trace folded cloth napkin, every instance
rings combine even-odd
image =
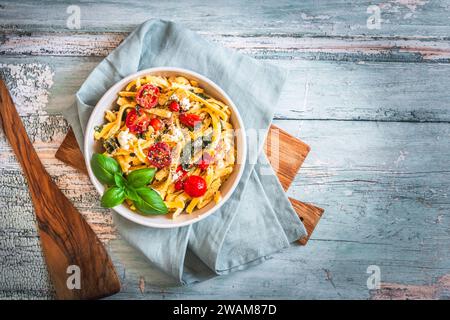
[[[266,256],[287,247],[292,242],[307,234],[302,223],[291,206],[277,178],[268,164],[261,142],[250,145],[243,175],[234,193],[220,209],[202,221],[189,226],[170,229],[149,228],[133,223],[114,213],[114,220],[122,237],[141,252],[155,265],[183,284],[206,279],[217,274],[224,274],[256,264],[264,260]],[[64,112],[82,146],[84,129],[94,105],[111,86],[128,75],[147,68],[165,66],[186,68],[204,75],[219,85],[234,101],[242,117],[246,130],[259,130],[266,134],[274,114],[274,110],[287,76],[284,70],[210,43],[195,33],[184,28],[176,23],[158,20],[149,20],[138,27],[110,54],[93,70],[76,95],[76,103]]]

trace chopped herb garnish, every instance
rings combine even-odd
[[[99,125],[101,126],[95,126],[94,129],[96,132],[101,132],[103,128],[103,125]]]
[[[203,148],[207,147],[212,141],[212,132],[211,134],[203,136],[202,138],[202,142]]]
[[[119,146],[117,138],[111,137],[113,138],[106,139],[103,143],[104,148],[105,148],[108,153],[111,153],[118,148],[119,148]]]
[[[141,115],[141,106],[140,105],[136,105],[136,107],[135,108],[138,115]]]
[[[189,163],[182,163],[181,165],[183,170],[186,171],[190,171],[190,170],[193,166]]]
[[[209,99],[209,96],[205,95],[207,94],[201,93],[196,93],[197,96],[203,99]]]

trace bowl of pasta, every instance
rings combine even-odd
[[[101,196],[101,206],[111,208],[129,220],[148,227],[169,228],[184,226],[200,221],[216,211],[230,198],[242,175],[245,164],[247,150],[244,125],[235,104],[221,88],[206,77],[187,69],[163,67],[147,69],[125,77],[108,90],[98,102],[91,115],[85,131],[84,154],[89,177]]]

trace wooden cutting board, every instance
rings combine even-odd
[[[272,125],[265,144],[264,149],[273,168],[277,175],[284,190],[287,191],[310,150],[309,146],[300,140],[290,135],[282,129]],[[56,158],[87,174],[84,158],[79,147],[74,134],[72,130],[70,129],[61,145],[55,155]],[[324,210],[311,204],[304,203],[293,198],[289,198],[292,205],[298,215],[304,224],[308,234],[306,237],[299,239],[301,246],[306,244],[319,221],[324,211]],[[272,152],[272,149],[280,152]]]

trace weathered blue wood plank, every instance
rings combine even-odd
[[[437,39],[433,40],[420,38],[416,39],[404,39],[357,37],[321,37],[280,35],[265,35],[251,36],[210,34],[201,33],[205,38],[261,59],[305,59],[310,60],[357,61],[424,62],[435,62],[448,63],[450,59],[450,44],[447,40]],[[10,30],[1,32],[0,43],[0,54],[17,55],[44,55],[67,56],[105,56],[115,48],[130,33],[126,32],[22,32]]]
[[[172,287],[170,280],[151,268],[146,261],[120,240],[111,240],[110,247],[124,285],[123,291],[116,298],[131,298],[170,299],[187,297],[202,299],[225,298],[366,298],[370,296],[366,284],[368,265],[378,265],[381,269],[383,282],[424,285],[432,284],[440,277],[450,272],[449,232],[448,225],[450,203],[448,199],[450,188],[449,125],[441,123],[393,123],[326,121],[291,121],[279,120],[276,124],[312,145],[312,151],[289,193],[300,199],[317,203],[326,208],[326,213],[306,247],[295,247],[274,256],[261,266],[188,287]],[[45,297],[50,293],[39,252],[26,185],[15,160],[6,156],[11,151],[4,141],[0,147],[1,171],[1,186],[15,185],[14,189],[0,188],[0,219],[2,227],[0,234],[2,260],[1,296],[31,296],[38,293]],[[58,183],[100,232],[107,227],[107,212],[98,207],[98,199],[88,180],[54,160],[52,156],[63,136],[62,127],[53,140],[44,144],[36,141],[38,152]],[[28,272],[26,277],[17,276],[17,270]],[[141,278],[146,280],[143,288]]]
[[[123,2],[77,2],[81,10],[81,31],[130,31],[138,24],[150,18],[158,18],[174,20],[183,24],[192,29],[211,33],[230,34],[280,34],[326,36],[353,36],[414,37],[447,38],[450,33],[448,22],[450,4],[443,0],[426,1],[418,0],[362,1],[342,0],[318,2],[314,0],[300,1],[289,0],[271,1],[254,1],[222,0],[211,2],[205,5],[204,1],[192,0],[180,1],[133,1]],[[37,2],[29,1],[3,1],[0,13],[1,28],[28,31],[63,31],[67,30],[66,21],[69,15],[66,11],[68,6],[75,4],[71,1],[41,1]],[[379,29],[368,29],[366,20],[374,13],[367,13],[368,7],[374,5],[379,7],[382,21]]]
[[[324,61],[280,60],[267,61],[282,66],[291,71],[276,113],[276,119],[318,119],[353,120],[445,122],[450,122],[450,92],[447,88],[450,81],[450,64],[396,63],[359,63]],[[74,94],[92,69],[99,63],[101,57],[24,57],[4,56],[1,61],[6,65],[36,63],[42,66],[48,65],[54,75],[47,108],[51,110],[70,105]]]

